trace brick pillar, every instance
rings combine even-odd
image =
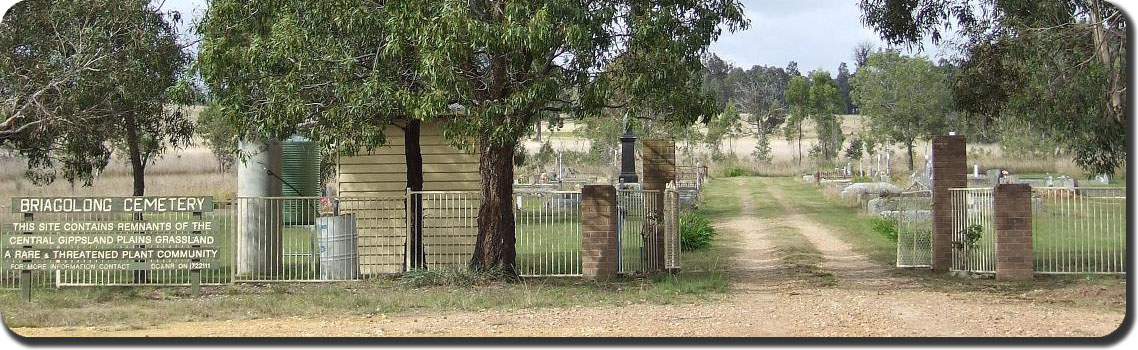
[[[1001,184],[995,187],[994,196],[994,201],[996,260],[996,279],[1001,280],[1032,280],[1034,272],[1033,264],[1031,186],[1027,184]]]
[[[642,159],[644,175],[642,185],[643,190],[658,191],[650,198],[645,197],[649,212],[649,220],[646,220],[643,229],[644,240],[643,245],[647,260],[646,272],[656,272],[664,270],[665,266],[664,251],[664,226],[663,215],[664,193],[667,183],[675,181],[675,142],[671,140],[644,140],[644,149]]]
[[[581,209],[581,223],[583,236],[581,253],[582,261],[582,274],[585,279],[596,280],[605,280],[615,277],[618,271],[617,220],[618,220],[617,209],[616,191],[614,187],[606,185],[587,185],[582,188]]]
[[[952,260],[952,239],[953,233],[952,220],[953,214],[950,189],[967,187],[967,167],[966,140],[964,136],[958,135],[933,136],[932,145],[933,168],[932,175],[932,196],[933,226],[932,249],[932,270],[938,272],[944,272],[950,268]]]

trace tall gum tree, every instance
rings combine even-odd
[[[920,139],[926,139],[949,131],[950,93],[946,75],[927,59],[919,57],[908,57],[900,55],[897,51],[880,51],[870,55],[866,63],[860,67],[852,80],[852,97],[867,118],[866,124],[870,136],[877,141],[900,144],[906,147],[909,171],[914,171],[914,142]]]
[[[935,43],[947,35],[958,35],[964,58],[952,83],[953,101],[960,111],[984,124],[990,124],[1000,119],[1014,124],[1029,125],[1053,138],[1070,151],[1077,165],[1094,174],[1110,173],[1126,165],[1126,108],[1128,19],[1118,8],[1102,0],[1056,1],[1005,0],[860,0],[863,22],[874,29],[889,44],[915,44],[928,37]]]
[[[518,142],[542,117],[599,115],[604,109],[626,107],[635,111],[640,101],[660,101],[669,109],[660,118],[690,123],[715,113],[714,100],[700,94],[697,81],[701,57],[723,29],[734,30],[747,26],[741,6],[736,0],[610,1],[605,2],[482,0],[329,1],[311,4],[294,1],[216,1],[212,3],[202,27],[201,69],[211,92],[241,134],[282,137],[296,130],[296,124],[312,125],[318,141],[337,141],[337,152],[351,152],[384,142],[383,127],[398,119],[421,120],[444,117],[444,136],[456,145],[479,147],[482,184],[476,250],[470,264],[476,268],[500,268],[514,273],[514,230],[511,204],[514,153]]]
[[[513,212],[510,205],[514,175],[512,161],[517,142],[543,112],[581,116],[600,113],[603,109],[630,106],[640,100],[661,101],[669,108],[659,118],[691,123],[715,114],[714,99],[705,97],[697,87],[702,57],[723,29],[734,30],[747,26],[741,6],[736,0],[621,0],[590,2],[559,0],[535,1],[499,0],[411,0],[388,5],[406,9],[412,38],[421,55],[419,68],[434,89],[465,109],[444,132],[449,136],[473,135],[480,152],[481,195],[476,250],[470,264],[477,269],[500,268],[513,273],[515,264]]]

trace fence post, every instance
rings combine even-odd
[[[196,298],[201,296],[201,270],[198,268],[191,268],[190,270],[191,296]],[[197,222],[201,222],[203,217],[203,212],[192,212],[192,218]],[[202,235],[203,231],[199,230],[195,230],[191,233],[195,235]],[[191,265],[196,262],[200,262],[200,259],[190,259]],[[194,248],[201,248],[201,245],[190,245]]]
[[[642,159],[644,175],[642,189],[649,192],[645,193],[645,203],[648,207],[650,220],[646,220],[643,232],[645,238],[643,248],[647,253],[647,263],[645,267],[646,272],[653,273],[663,270],[665,266],[664,251],[663,214],[664,194],[667,184],[676,180],[675,172],[675,142],[671,140],[644,140],[645,147]]]
[[[1034,261],[1033,252],[1031,186],[1027,184],[999,184],[994,191],[994,201],[996,261],[996,279],[1001,280],[1032,280],[1034,272]]]
[[[581,208],[582,246],[581,253],[583,278],[591,280],[604,280],[616,277],[618,269],[618,261],[617,200],[615,187],[606,185],[587,185],[582,188],[581,199]]]
[[[954,213],[950,189],[967,187],[967,167],[966,138],[961,135],[940,135],[932,138],[932,146],[933,167],[932,176],[932,203],[933,225],[932,250],[932,270],[936,272],[944,272],[948,270],[952,261],[952,246],[953,228],[952,221]]]
[[[26,302],[32,302],[32,271],[25,269],[20,271],[19,280],[21,295],[21,299]],[[34,214],[30,213],[23,213],[23,222],[30,222],[34,221]],[[21,260],[26,265],[32,263],[32,260]],[[28,235],[33,233],[25,230],[22,234]],[[24,248],[32,248],[32,246],[24,246]]]

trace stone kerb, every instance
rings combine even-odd
[[[996,260],[996,279],[1001,280],[1031,280],[1034,273],[1032,223],[1031,186],[1027,184],[999,184],[994,191],[994,201]]]
[[[933,169],[932,174],[932,201],[933,223],[932,252],[932,271],[945,272],[950,268],[952,261],[952,240],[953,234],[952,219],[954,214],[951,206],[952,201],[950,189],[967,187],[967,165],[966,138],[961,135],[943,135],[933,137],[932,144]]]
[[[581,216],[582,238],[581,256],[582,260],[582,274],[585,279],[594,280],[604,280],[616,277],[618,272],[617,209],[617,199],[615,187],[605,185],[587,185],[582,188]]]

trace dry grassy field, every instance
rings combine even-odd
[[[147,195],[211,195],[223,198],[232,197],[236,191],[236,174],[233,170],[221,172],[214,157],[199,141],[197,145],[165,155],[147,168]],[[12,156],[0,156],[0,192],[15,196],[125,196],[131,193],[130,169],[124,158],[116,156],[103,174],[96,179],[91,187],[73,184],[61,179],[48,186],[37,186],[24,179],[25,166],[23,160]],[[768,163],[757,162],[750,156],[758,140],[752,135],[731,135],[720,144],[720,151],[730,160],[709,161],[713,175],[725,167],[738,167],[748,169],[752,174],[768,176],[788,176],[812,172],[818,169],[809,159],[800,163],[796,161],[797,142],[786,140],[779,132],[770,138],[773,160]],[[969,144],[969,164],[976,164],[983,168],[1001,167],[1009,169],[1014,173],[1029,173],[1066,175],[1081,179],[1087,176],[1067,157],[1030,158],[1004,153],[997,144]],[[543,136],[550,141],[554,149],[581,152],[589,150],[589,141],[572,136],[571,132],[579,126],[568,121],[563,127],[555,132],[546,132]],[[680,164],[695,164],[706,158],[706,151],[683,152],[688,149],[703,149],[679,143],[676,148],[682,151],[677,156]],[[905,151],[901,146],[890,148],[892,155],[892,169],[899,174],[908,174]],[[843,130],[848,139],[861,129],[862,116],[844,115]],[[603,173],[616,165],[602,164],[565,164],[585,173]],[[818,141],[812,123],[806,123],[801,147],[804,153]],[[919,142],[915,151],[917,168],[922,168],[929,146],[928,142]],[[529,154],[537,153],[542,143],[527,139],[523,144]],[[866,159],[861,162],[849,162],[854,170],[870,165],[872,160]],[[1124,168],[1117,178],[1125,179]]]

